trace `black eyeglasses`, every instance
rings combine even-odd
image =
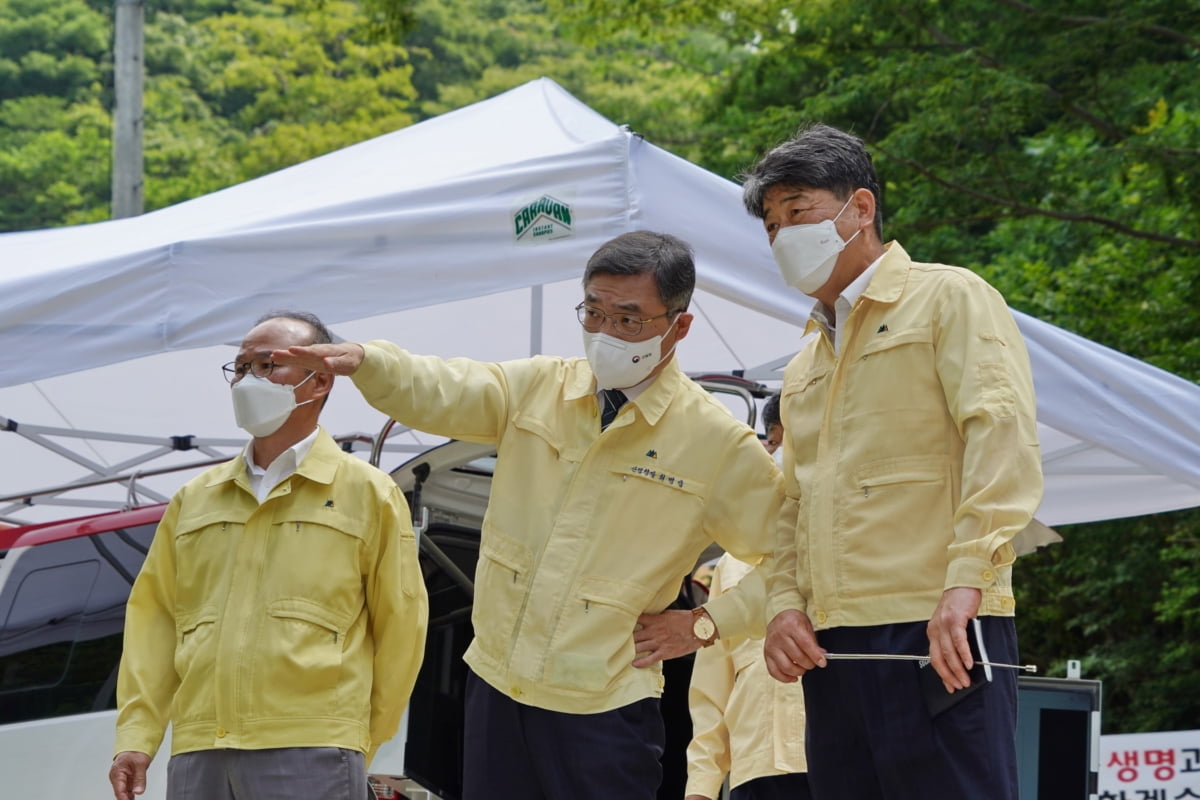
[[[675,312],[668,310],[662,314],[647,318],[642,318],[628,314],[610,314],[598,308],[582,303],[575,307],[579,321],[586,331],[594,333],[600,331],[606,319],[610,320],[614,329],[619,333],[628,336],[636,336],[640,335],[645,324],[670,315]]]
[[[223,373],[227,381],[232,384],[242,379],[248,373],[258,378],[267,379],[278,365],[266,358],[261,358],[251,361],[231,361],[222,366]]]

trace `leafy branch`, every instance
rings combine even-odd
[[[1096,224],[1130,237],[1193,249],[1200,249],[1200,239],[1186,238],[1133,228],[1117,220],[1093,214],[1047,209],[998,196],[942,177],[915,160],[909,159],[875,146],[878,151],[889,158],[914,170],[936,185],[1008,210],[1009,216],[1018,217],[1040,216],[1069,222]]]

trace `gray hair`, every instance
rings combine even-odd
[[[748,212],[760,219],[764,217],[763,201],[767,191],[776,186],[828,190],[840,199],[848,199],[851,193],[860,188],[870,190],[876,199],[874,226],[876,234],[882,241],[882,207],[879,182],[870,155],[861,138],[821,123],[802,125],[792,138],[768,151],[754,166],[741,176],[743,183],[743,202]]]
[[[313,333],[313,340],[307,344],[328,344],[334,341],[333,335],[322,321],[314,314],[302,311],[281,310],[269,312],[258,319],[255,324],[256,326],[273,319],[292,319],[305,324],[311,328]]]
[[[254,327],[273,319],[289,319],[298,321],[308,326],[312,330],[313,338],[308,344],[312,345],[333,343],[334,339],[332,334],[325,324],[314,314],[309,312],[289,310],[282,310],[269,312],[258,319]],[[321,400],[320,408],[323,409],[327,403],[332,390]]]
[[[602,245],[588,261],[583,278],[585,289],[596,274],[619,275],[652,274],[661,301],[670,313],[687,310],[695,287],[695,270],[692,249],[686,242],[669,234],[640,230],[619,235]]]

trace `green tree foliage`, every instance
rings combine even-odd
[[[616,32],[599,40],[587,40],[572,23],[536,0],[415,0],[413,27],[404,40],[412,60],[421,116],[431,116],[480,100],[539,77],[550,77],[614,122],[628,125],[652,141],[686,157],[698,153],[700,114],[719,74],[734,56],[727,41],[703,31],[685,30],[669,41],[648,41],[628,32]]]
[[[148,210],[188,199],[408,125],[415,96],[407,54],[402,46],[372,36],[372,21],[357,3],[341,0],[309,0],[168,2],[148,4],[145,32],[146,68],[144,106],[145,199]],[[109,213],[112,83],[112,3],[95,0],[0,0],[0,230],[19,230],[106,219]]]
[[[107,21],[80,0],[49,4],[32,0],[0,0],[0,229],[33,228],[82,220],[81,214],[98,193],[107,191],[110,123],[102,102],[102,85],[110,36]]]

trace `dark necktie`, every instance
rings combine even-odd
[[[602,389],[603,405],[601,416],[601,431],[605,430],[615,418],[618,412],[627,400],[625,394],[619,390],[615,389]]]

